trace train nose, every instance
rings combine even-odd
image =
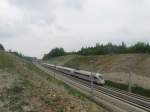
[[[104,84],[105,84],[105,80],[102,80],[101,83]]]

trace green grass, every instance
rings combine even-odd
[[[106,85],[108,86],[117,88],[123,90],[127,91],[128,90],[128,86],[124,84],[118,83],[112,81],[106,80]]]
[[[64,109],[65,108],[61,108],[56,112],[65,112]]]
[[[5,91],[4,89],[3,94],[1,94],[0,100],[3,102],[8,102],[4,104],[4,108],[5,107],[12,111],[18,112],[22,112],[24,111],[22,107],[26,105],[29,105],[29,102],[26,102],[27,97],[25,97],[23,93],[25,92],[25,83],[27,87],[27,83],[28,84],[30,83],[26,82],[26,80],[20,80],[22,79],[18,80],[17,80],[12,83],[11,87],[7,88],[5,88]],[[30,85],[32,84],[28,85],[29,86],[32,86]]]
[[[0,69],[4,69],[8,68],[8,69],[16,67],[15,66],[16,60],[15,56],[12,55],[4,52],[0,52]],[[12,57],[13,57],[13,58],[12,59]]]
[[[63,65],[69,61],[70,60],[74,59],[76,56],[74,55],[67,55],[65,56],[60,56],[55,58],[51,58],[51,59],[44,61],[52,64]]]
[[[74,58],[63,65],[65,66],[78,69],[82,69],[82,68],[86,69],[90,69],[91,66],[88,65],[90,65],[90,61],[94,59],[96,57],[92,56],[85,56],[87,57],[83,56],[76,56],[76,58]]]
[[[132,92],[136,94],[142,95],[143,96],[150,97],[150,89],[145,89],[137,86],[133,86],[135,87],[132,87]],[[114,82],[110,81],[107,80],[106,83],[106,85],[112,87],[123,90],[128,91],[128,85]]]
[[[137,87],[132,87],[132,92],[137,94],[142,95],[148,97],[150,97],[150,89],[146,89],[136,86]]]
[[[38,98],[39,103],[44,104],[44,106],[49,107],[56,112],[65,112],[65,107],[64,109],[65,103],[67,104],[68,97],[64,98],[65,97],[58,94],[56,94],[58,92],[53,91],[55,92],[56,95],[55,97],[50,96],[49,86],[52,85],[52,88],[56,86],[56,88],[63,88],[64,91],[65,89],[66,96],[67,94],[70,98],[70,95],[76,96],[71,98],[75,98],[84,99],[87,98],[82,94],[76,90],[67,85],[61,81],[58,80],[52,77],[48,74],[40,70],[40,69],[30,62],[26,60],[13,55],[13,54],[8,53],[4,52],[0,52],[0,69],[3,71],[5,71],[11,75],[13,75],[13,82],[10,83],[10,87],[6,88],[5,89],[0,95],[0,102],[3,102],[4,106],[4,108],[6,108],[9,110],[16,112],[23,112],[24,110],[24,106],[30,109],[30,112],[40,112],[38,108],[36,108],[36,106],[32,108],[29,107],[35,106],[29,103],[32,103],[30,102],[33,97]],[[70,102],[69,100],[68,103]]]
[[[91,69],[91,65],[90,61],[93,60],[95,60],[94,66],[95,68],[95,70],[97,70],[95,66],[96,66],[97,58],[98,60],[99,56],[88,56],[74,55],[65,55],[67,56],[62,56],[54,58],[48,59],[50,60],[44,61],[52,64],[60,65],[73,68],[80,70],[79,69],[89,70]]]
[[[79,98],[84,99],[85,97],[83,94],[76,90],[72,88],[68,85],[64,83],[64,87],[67,91],[68,93]]]
[[[30,74],[37,72],[35,73],[41,72],[41,70],[40,70],[36,67],[30,62],[25,60],[10,53],[4,52],[0,52],[0,69],[3,71],[8,72],[11,76],[11,74],[14,75],[15,73],[15,78],[13,82],[11,83],[10,87],[7,87],[3,88],[2,93],[0,95],[0,102],[1,100],[4,104],[4,107],[8,109],[9,110],[17,112],[22,112],[24,111],[22,107],[30,104],[28,103],[30,102],[26,102],[28,98],[29,97],[25,96],[24,95],[25,92],[29,93],[33,86],[31,82],[26,78],[30,76]]]

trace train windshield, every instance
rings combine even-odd
[[[103,79],[103,77],[101,76],[97,76],[101,79]]]

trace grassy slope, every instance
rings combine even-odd
[[[64,56],[56,58],[51,59],[46,62],[52,63],[50,62],[55,63],[59,65],[63,65],[69,67],[76,68],[76,69],[91,70],[90,60],[95,60],[94,65],[94,67],[95,71],[100,72],[104,72],[108,73],[115,72],[126,72],[130,71],[130,70],[138,75],[142,75],[145,76],[150,77],[150,55],[148,54],[118,54],[116,55],[109,55],[91,56],[74,56],[72,55],[68,56]],[[140,94],[141,95],[150,97],[150,90],[141,88],[142,87],[133,87],[132,89],[134,93]],[[125,90],[128,90],[128,86],[127,85],[114,82],[110,81],[106,81],[106,84],[110,86]],[[69,56],[69,60],[68,58]],[[62,63],[63,61],[63,64]]]
[[[77,56],[73,55],[65,55],[67,56],[62,56],[54,58],[51,59],[46,61],[47,62],[52,64],[63,65],[69,61],[75,58]]]
[[[148,54],[119,54],[115,55],[116,54],[112,55],[108,55],[90,56],[74,56],[72,55],[68,56],[64,56],[56,58],[51,59],[46,62],[55,63],[59,65],[62,65],[75,68],[87,70],[90,70],[91,67],[89,62],[94,59],[95,60],[94,65],[95,71],[102,72],[126,72],[131,71],[137,74],[138,75],[143,75],[149,77],[150,77],[150,55]]]
[[[47,74],[41,71],[31,63],[13,55],[8,53],[0,52],[0,112],[53,112],[78,112],[82,110],[84,112],[103,112],[104,110],[100,107],[90,101],[81,94],[78,92],[72,89],[61,82],[55,79],[54,79]]]

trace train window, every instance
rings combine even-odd
[[[95,76],[94,79],[97,79]]]

